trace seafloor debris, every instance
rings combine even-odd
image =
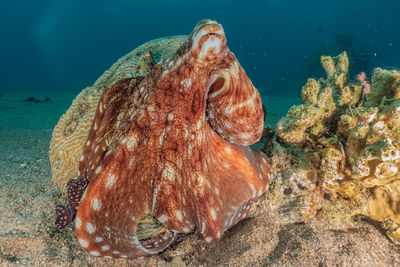
[[[42,100],[39,99],[34,97],[28,97],[26,98],[22,101],[27,102],[41,103],[44,102],[49,102],[52,100],[48,97],[46,97]],[[0,97],[1,99],[1,95]]]
[[[371,84],[365,78],[359,83],[349,82],[348,66],[349,62],[345,52],[336,57],[325,56],[321,57],[321,63],[327,73],[327,77],[316,80],[312,78],[308,79],[301,92],[302,104],[291,107],[286,116],[277,123],[277,133],[273,141],[274,145],[271,163],[271,192],[270,197],[288,220],[305,220],[312,216],[324,214],[334,226],[346,227],[352,224],[352,220],[361,214],[380,222],[393,242],[400,244],[400,155],[400,71],[376,68],[372,73]],[[287,168],[287,164],[291,164],[292,168]]]

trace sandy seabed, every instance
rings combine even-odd
[[[39,266],[400,266],[400,248],[391,243],[382,233],[381,229],[372,223],[360,222],[357,228],[341,231],[330,229],[329,224],[322,220],[313,220],[306,223],[282,224],[272,216],[267,200],[263,197],[253,209],[251,217],[243,221],[225,233],[221,241],[210,245],[194,234],[184,235],[178,238],[176,243],[159,255],[131,260],[118,259],[114,260],[95,257],[88,254],[79,247],[72,227],[62,231],[56,230],[53,223],[55,218],[55,204],[66,202],[66,198],[52,182],[48,152],[52,131],[59,118],[70,105],[75,95],[71,93],[50,93],[42,94],[22,93],[3,93],[0,102],[0,266],[18,266],[22,265]],[[264,96],[263,100],[267,110],[267,124],[274,125],[279,118],[283,116],[291,105],[299,103],[298,99],[271,97]],[[51,98],[51,102],[35,103],[21,101],[30,95],[41,100],[47,96]]]

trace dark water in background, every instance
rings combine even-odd
[[[0,93],[7,90],[50,91],[79,91],[86,86],[91,84],[120,57],[146,41],[163,36],[190,33],[198,20],[205,18],[215,19],[223,25],[228,39],[228,45],[237,57],[257,88],[264,94],[271,94],[289,96],[299,96],[301,86],[309,76],[319,76],[323,74],[322,69],[319,65],[319,58],[321,54],[335,55],[346,49],[350,55],[352,76],[361,71],[369,72],[375,67],[400,68],[400,0],[318,0],[300,1],[278,0],[238,0],[222,1],[214,0],[192,1],[176,0],[164,1],[104,0],[70,0],[8,1],[0,0],[0,30],[1,34],[0,51]]]

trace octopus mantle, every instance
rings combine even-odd
[[[147,77],[119,81],[104,92],[98,104],[94,120],[85,145],[79,167],[79,177],[84,177],[89,183],[80,201],[75,220],[75,229],[80,245],[93,255],[129,258],[158,253],[170,245],[179,233],[198,232],[207,242],[218,241],[225,231],[247,216],[250,205],[265,192],[268,182],[268,165],[266,156],[247,147],[259,140],[262,134],[264,117],[260,96],[233,54],[226,45],[226,39],[222,26],[214,21],[204,20],[199,22],[192,33],[173,56],[157,64]],[[143,223],[145,219],[153,220],[152,233],[139,236],[138,231],[143,232]]]

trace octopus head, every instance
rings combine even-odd
[[[222,25],[221,25],[215,21],[209,20],[201,20],[196,26],[189,38],[191,46],[191,56],[193,56],[197,62],[198,65],[208,65],[218,64],[226,56],[229,51],[226,45],[226,39],[224,31]]]

